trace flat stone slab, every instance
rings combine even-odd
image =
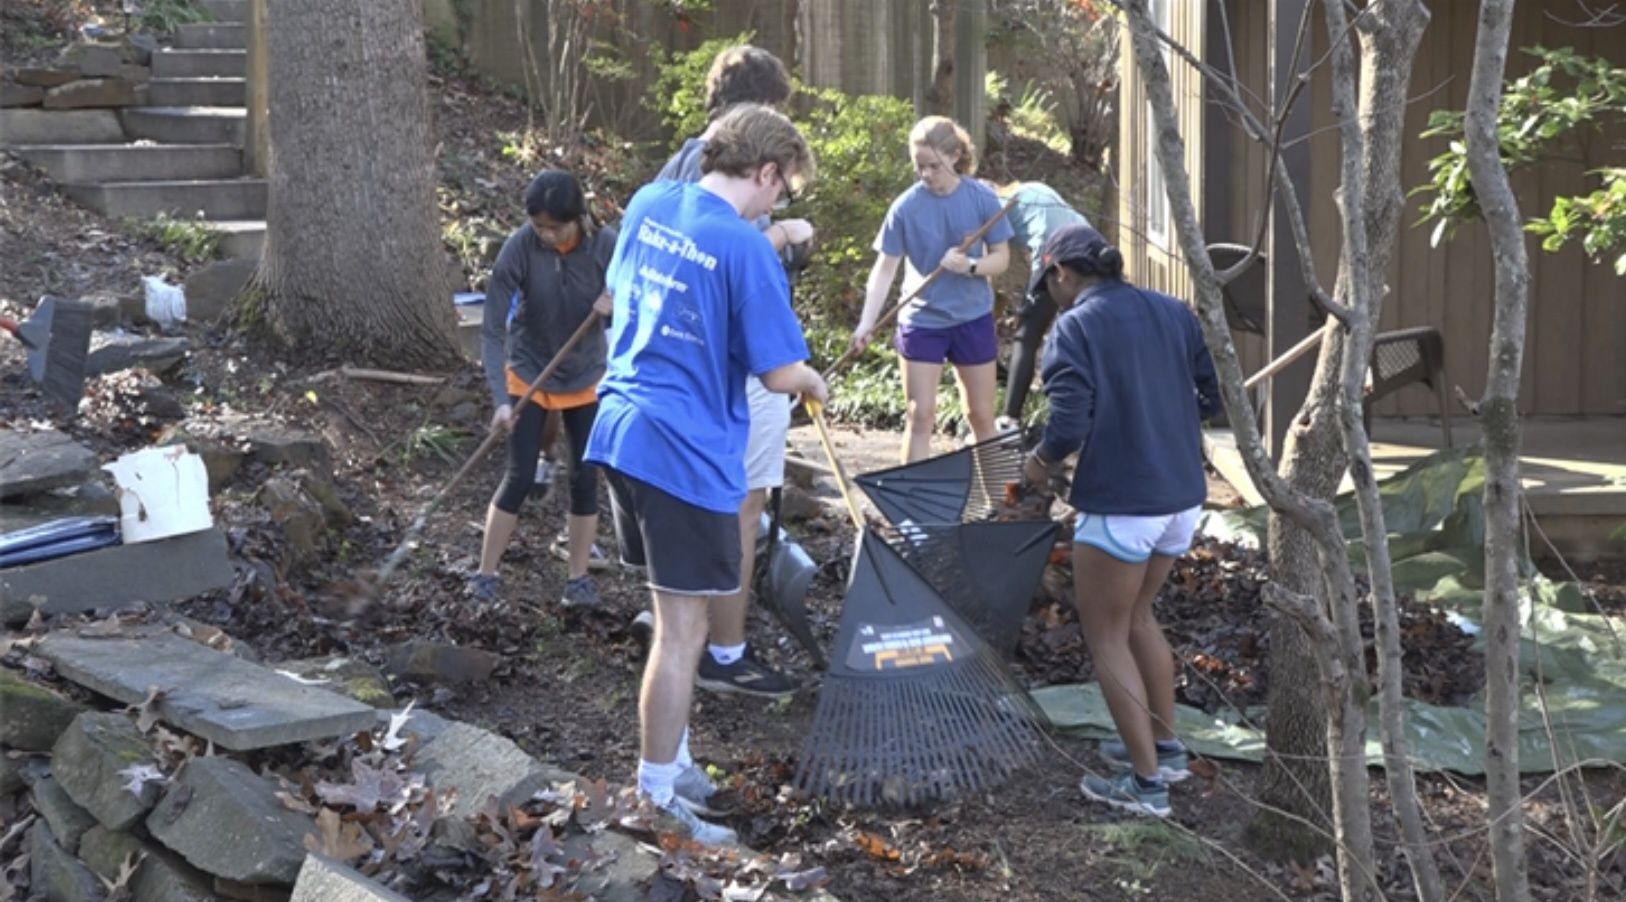
[[[26,432],[4,430],[0,432],[0,499],[46,491],[51,489],[82,484],[94,476],[99,462],[95,453],[57,430]]]
[[[74,801],[92,814],[101,825],[116,830],[124,830],[135,824],[158,800],[160,782],[132,779],[126,771],[143,766],[158,769],[152,750],[129,716],[116,712],[86,712],[78,717],[56,743],[52,757],[53,776]]]
[[[79,713],[85,710],[84,706],[27,680],[8,669],[0,668],[0,747],[47,753]]]
[[[90,870],[59,844],[46,823],[37,821],[30,830],[29,843],[30,873],[31,881],[29,898],[36,898],[69,902],[94,902],[105,897],[105,887]]]
[[[230,586],[236,575],[229,561],[225,537],[218,527],[203,531],[150,542],[113,546],[49,561],[0,570],[0,622],[11,624],[26,622],[37,608],[46,614],[74,613],[99,609],[116,609],[136,602],[163,603]]]
[[[55,778],[49,775],[40,775],[31,780],[30,789],[33,806],[47,823],[56,842],[70,855],[75,853],[84,834],[97,825],[95,817],[76,804]]]
[[[479,811],[489,797],[495,796],[503,803],[520,804],[537,791],[557,782],[567,782],[576,778],[572,773],[540,763],[507,738],[466,723],[451,723],[428,740],[415,754],[412,764],[438,792],[454,788],[457,794],[448,813],[458,817],[467,817]],[[415,720],[410,720],[402,732],[414,732]]]
[[[129,638],[82,638],[66,633],[49,634],[34,648],[37,655],[51,662],[62,676],[109,697],[134,705],[147,697],[150,687],[159,687],[165,693],[156,706],[161,719],[235,752],[346,735],[373,728],[377,715],[372,707],[318,687],[304,685],[267,669],[169,633]]]
[[[314,852],[308,854],[301,868],[291,896],[291,902],[409,902],[408,898],[389,890],[350,868],[326,856]]]
[[[153,837],[199,869],[229,880],[255,884],[294,882],[306,855],[305,837],[317,833],[311,818],[288,809],[276,798],[276,786],[234,759],[211,756],[191,758],[145,823]]]
[[[87,832],[80,841],[79,856],[94,873],[111,881],[117,879],[125,862],[133,857],[140,862],[128,885],[132,898],[141,902],[214,902],[217,898],[207,876],[188,865],[177,856],[152,843],[145,842],[127,833],[115,832],[99,826]]]

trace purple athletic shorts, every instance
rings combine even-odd
[[[918,327],[900,323],[895,332],[894,347],[905,360],[939,364],[946,360],[956,365],[974,366],[993,362],[997,356],[997,338],[993,314],[989,313],[979,318],[947,328]]]

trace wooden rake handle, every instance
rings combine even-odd
[[[411,542],[420,534],[427,520],[465,479],[477,464],[506,437],[506,430],[493,429],[453,476],[422,509],[410,525],[400,543],[385,562],[374,581],[374,587],[382,587],[393,575],[408,555]],[[535,397],[547,379],[553,375],[569,354],[603,319],[597,311],[592,311],[527,388],[514,407],[513,416],[517,417],[520,410]]]
[[[905,306],[913,301],[929,286],[942,276],[946,271],[940,263],[923,281],[876,320],[870,334],[883,327],[899,314]],[[963,253],[982,240],[991,229],[1015,207],[1017,201],[1014,197],[955,248]],[[834,362],[823,374],[826,381],[864,352],[865,348],[851,348]]]
[[[855,527],[861,534],[864,528],[864,521],[852,496],[845,470],[837,458],[823,413],[823,403],[811,398],[804,398],[803,403],[815,426],[822,447],[829,462],[842,498]]]

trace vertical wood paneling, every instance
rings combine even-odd
[[[1626,280],[1616,277],[1608,265],[1591,263],[1577,248],[1549,255],[1531,238],[1532,293],[1520,402],[1523,412],[1541,414],[1626,414],[1626,327]],[[1386,330],[1433,324],[1445,334],[1447,378],[1474,398],[1484,391],[1495,275],[1483,224],[1470,222],[1437,248],[1430,245],[1431,226],[1415,227],[1424,203],[1419,197],[1406,203],[1380,327]],[[1419,140],[1431,110],[1464,107],[1472,61],[1477,6],[1469,3],[1433,4],[1433,18],[1418,54],[1409,93],[1416,101],[1407,112],[1407,139],[1402,158],[1402,188],[1409,190],[1427,180],[1427,161],[1445,149],[1442,140]],[[1336,269],[1340,223],[1332,192],[1337,182],[1337,141],[1328,101],[1330,94],[1324,74],[1312,87],[1317,135],[1312,144],[1311,231],[1318,271],[1329,288]],[[1596,136],[1584,143],[1578,159],[1550,162],[1512,177],[1525,217],[1546,214],[1556,194],[1585,190],[1592,184],[1583,173],[1601,165],[1619,165],[1620,135]],[[1607,30],[1569,28],[1546,14],[1538,3],[1519,6],[1512,40],[1516,49],[1531,45],[1564,46],[1626,64],[1626,42],[1614,41]],[[1379,415],[1435,415],[1438,403],[1426,388],[1409,388],[1378,404]],[[1240,60],[1247,60],[1244,41],[1257,33],[1263,41],[1264,15],[1248,18],[1262,3],[1241,2],[1236,21]],[[1509,77],[1516,77],[1533,67],[1529,58],[1515,49],[1509,58]],[[1263,170],[1263,153],[1236,155],[1239,168]],[[1233,173],[1233,192],[1250,190],[1252,172]],[[1231,228],[1243,233],[1242,209],[1230,213]],[[1263,71],[1248,74],[1251,85],[1264,85]]]
[[[1191,279],[1179,251],[1171,218],[1168,249],[1156,246],[1147,238],[1147,168],[1154,152],[1146,138],[1149,118],[1144,80],[1140,76],[1126,26],[1120,56],[1120,107],[1119,152],[1121,185],[1118,194],[1118,243],[1125,255],[1127,275],[1138,284],[1188,300],[1193,296]],[[1192,200],[1200,216],[1203,209],[1203,87],[1201,74],[1178,57],[1171,58],[1171,86],[1177,104],[1178,126],[1185,142],[1184,167],[1191,182]],[[1172,0],[1169,34],[1185,47],[1203,47],[1204,5],[1200,0]]]

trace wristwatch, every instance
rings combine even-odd
[[[977,258],[969,258],[968,269],[968,275],[973,276],[977,276]]]

